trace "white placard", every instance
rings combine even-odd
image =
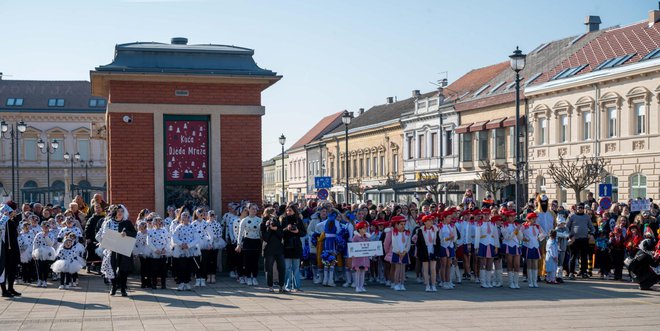
[[[348,243],[348,257],[360,257],[383,256],[383,249],[381,241],[368,241],[366,242]]]
[[[121,233],[111,230],[106,229],[103,235],[102,243],[100,243],[101,247],[128,257],[130,257],[135,245],[136,239],[133,237],[128,236],[122,237]]]
[[[631,212],[649,211],[650,209],[650,202],[648,199],[644,199],[640,200],[634,199],[636,200],[632,200],[631,205]]]

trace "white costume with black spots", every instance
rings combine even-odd
[[[136,240],[135,245],[133,250],[133,254],[139,257],[147,257],[151,255],[149,248],[147,245],[147,233],[139,232],[136,235]]]
[[[72,244],[71,248],[67,248],[63,245],[57,252],[57,261],[52,264],[51,268],[53,272],[60,273],[69,273],[73,274],[78,272],[85,266],[85,262]]]
[[[199,238],[198,244],[200,249],[209,249],[211,244],[211,238],[208,234],[206,228],[208,223],[203,220],[196,219],[191,224],[191,225]]]
[[[171,236],[169,232],[165,227],[160,229],[154,229],[148,230],[147,235],[147,245],[151,254],[151,258],[160,258],[170,256]]]
[[[102,254],[103,256],[101,268],[101,273],[108,279],[115,279],[115,273],[111,265],[111,257],[112,251],[104,249]],[[118,221],[107,218],[103,223],[101,228],[97,234],[96,233],[96,238],[99,243],[101,243],[105,234],[105,232],[110,230],[114,231],[118,231],[119,223]]]
[[[44,234],[43,232],[39,232],[35,237],[33,244],[32,256],[35,260],[50,261],[54,260],[56,256],[56,252],[53,246],[54,242],[49,236]]]
[[[213,220],[215,221],[207,222],[206,229],[207,235],[211,241],[211,247],[214,249],[222,249],[226,246],[226,242],[223,238],[223,227],[220,222]]]
[[[24,233],[20,233],[18,237],[18,242],[20,253],[20,259],[21,263],[28,263],[32,260],[32,256],[33,246],[35,235],[29,231]]]
[[[200,237],[198,233],[192,225],[179,224],[176,228],[172,234],[172,244],[173,248],[172,252],[172,256],[176,258],[183,257],[188,257],[199,256],[201,255],[200,246],[199,248]],[[183,244],[187,244],[189,248],[184,249],[180,246]]]

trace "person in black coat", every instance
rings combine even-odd
[[[133,271],[133,261],[132,256],[125,256],[113,251],[106,250],[104,252],[104,261],[102,265],[102,272],[106,277],[111,279],[112,285],[111,295],[115,295],[119,288],[123,297],[127,296],[127,281],[128,275]],[[112,205],[109,209],[108,216],[103,225],[100,233],[98,233],[96,239],[101,241],[106,231],[118,231],[124,238],[125,236],[136,238],[137,232],[132,223],[128,218],[128,213],[123,205]]]
[[[281,223],[283,228],[285,272],[284,281],[286,291],[300,291],[301,284],[300,267],[300,263],[303,253],[303,247],[301,239],[307,235],[307,232],[304,224],[294,204],[286,208],[285,214],[281,219]]]
[[[0,264],[0,273],[4,273],[3,281],[0,284],[2,291],[2,297],[10,297],[21,296],[21,294],[14,289],[14,283],[18,265],[20,262],[20,253],[18,243],[18,225],[22,218],[22,215],[14,211],[8,215],[4,225],[5,229],[1,232],[3,236],[1,241]],[[4,216],[1,213],[0,217]]]
[[[105,216],[105,212],[101,206],[97,204],[93,204],[93,213],[87,220],[84,231],[84,236],[86,247],[86,257],[88,272],[90,271],[92,262],[99,262],[101,258],[95,252],[98,242],[95,237],[97,232],[101,225]]]
[[[267,275],[267,283],[270,292],[274,292],[273,283],[273,264],[277,262],[279,292],[283,292],[284,258],[283,232],[281,223],[276,218],[274,208],[267,208],[264,212],[263,219],[260,230],[262,239],[264,243],[263,253],[265,261],[265,268]]]

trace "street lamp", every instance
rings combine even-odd
[[[282,146],[282,152],[281,156],[282,162],[282,202],[284,203],[286,202],[285,193],[285,173],[284,152],[284,146],[286,141],[286,137],[282,134],[279,138],[279,142]]]
[[[345,159],[346,169],[345,167],[346,175],[346,186],[345,190],[346,202],[348,204],[350,203],[349,194],[349,160],[348,155],[349,157],[348,144],[348,128],[353,118],[353,112],[349,112],[345,109],[342,115],[342,121],[345,126]]]
[[[37,142],[37,146],[42,154],[47,154],[47,172],[48,194],[47,196],[49,200],[45,203],[50,203],[51,198],[51,194],[50,187],[51,189],[50,179],[50,155],[54,153],[59,147],[59,142],[55,139],[47,145],[41,138]]]
[[[71,156],[67,151],[62,157],[66,160],[64,161],[70,162],[70,175],[71,179],[69,187],[70,187],[70,198],[73,198],[74,177],[73,170],[73,166],[74,162],[78,162],[80,159],[80,155],[77,151],[77,154],[76,152],[73,158]]]
[[[80,164],[80,167],[85,169],[85,181],[89,183],[88,178],[88,169],[92,167],[93,165],[93,160],[85,161],[87,160],[79,160]]]
[[[19,169],[18,146],[18,142],[20,133],[24,133],[28,127],[22,120],[17,123],[10,126],[3,119],[0,123],[0,136],[4,139],[9,139],[11,143],[11,160],[12,182],[12,199],[20,205],[20,194],[17,193],[19,189]]]
[[[515,138],[514,140],[516,144],[515,149],[516,174],[515,183],[515,205],[517,209],[520,205],[519,196],[520,174],[520,122],[520,77],[519,72],[524,69],[526,56],[517,46],[516,49],[510,57],[510,63],[511,69],[515,71],[516,76],[515,81],[515,89],[516,93],[515,104]]]

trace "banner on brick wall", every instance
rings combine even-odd
[[[165,180],[171,182],[208,182],[209,176],[209,147],[208,134],[209,124],[208,120],[198,119],[196,117],[174,116],[167,116],[164,121],[165,141]]]

